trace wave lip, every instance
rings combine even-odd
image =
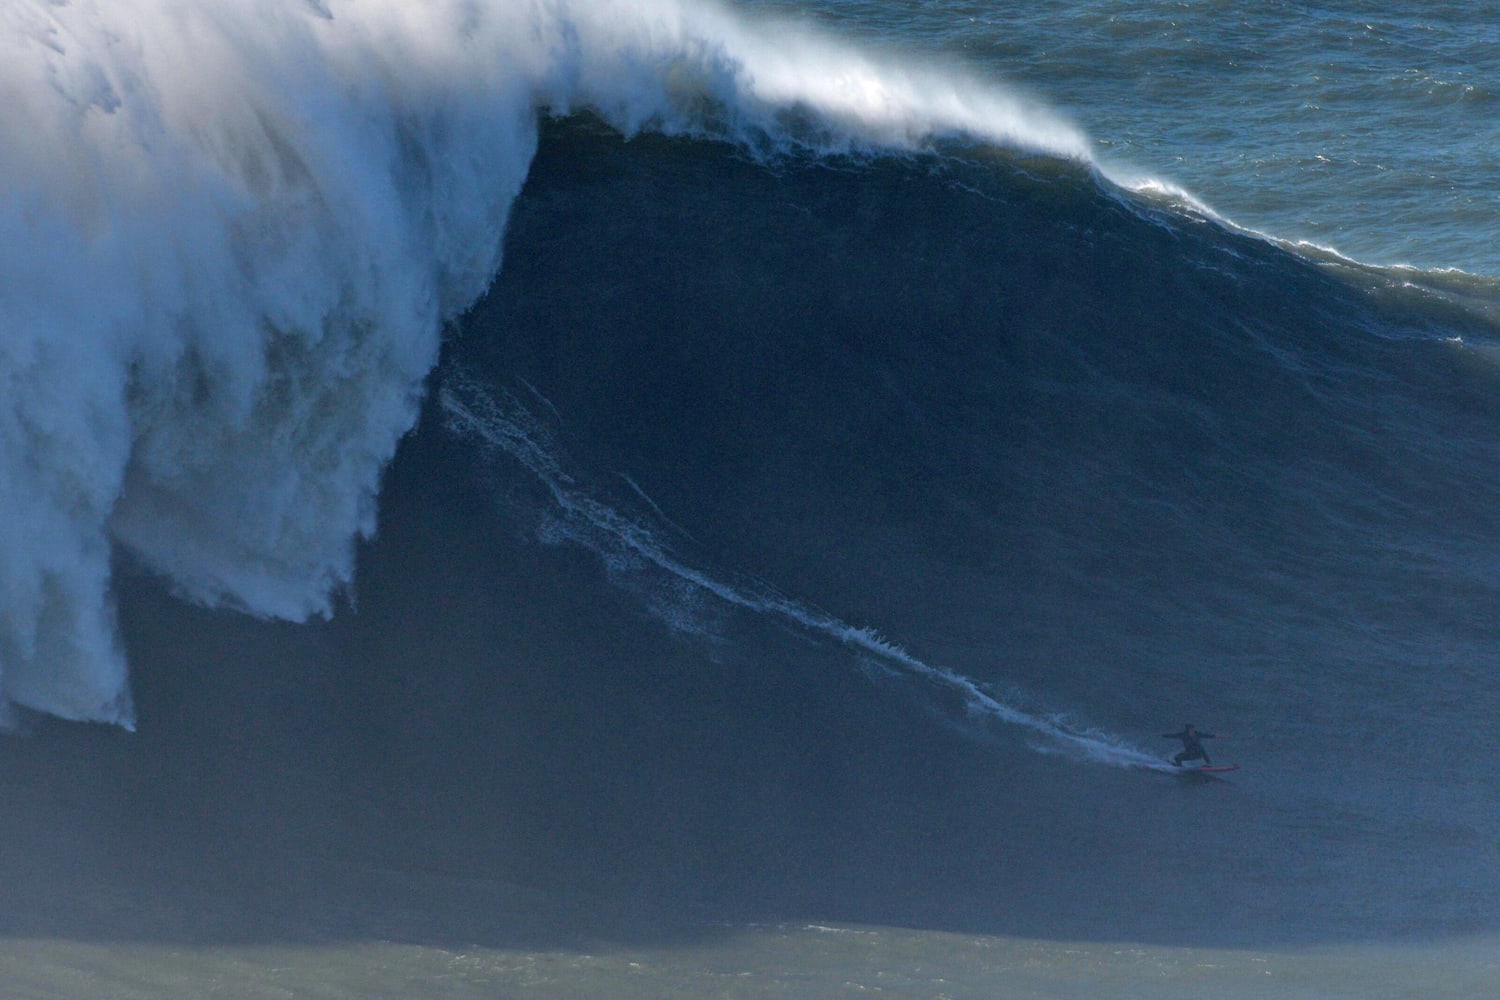
[[[328,611],[330,593],[352,577],[354,538],[371,533],[380,470],[415,419],[423,379],[436,360],[440,323],[475,299],[498,267],[497,235],[535,147],[534,120],[502,116],[401,37],[395,9],[341,9],[334,20],[268,3],[182,5],[149,1],[123,13],[102,4],[43,5],[11,0],[0,11],[9,31],[0,56],[0,129],[8,138],[0,156],[0,376],[7,386],[0,412],[0,693],[8,701],[66,718],[133,724],[125,665],[116,631],[110,575],[111,548],[117,543],[191,599],[294,620]]]
[[[590,108],[626,135],[643,129],[726,138],[752,150],[921,149],[950,134],[1087,159],[1083,137],[1056,117],[977,79],[871,58],[821,37],[748,23],[711,4],[653,0],[588,3],[276,3],[266,0],[143,1],[126,11],[103,4],[0,0],[0,130],[8,137],[0,154],[0,506],[0,699],[68,718],[132,725],[126,668],[114,620],[110,562],[116,544],[191,600],[294,621],[330,613],[330,595],[352,580],[355,540],[372,533],[381,470],[416,419],[424,380],[436,360],[442,324],[474,303],[500,268],[500,235],[535,151],[538,116]]]

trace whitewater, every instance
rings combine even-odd
[[[115,622],[111,577],[119,557],[161,576],[186,600],[297,622],[331,613],[331,599],[351,583],[356,542],[373,533],[381,472],[414,422],[445,327],[479,297],[498,271],[505,221],[536,149],[538,117],[590,110],[626,136],[645,130],[730,139],[756,155],[922,149],[945,135],[1088,164],[1087,142],[1064,118],[975,76],[867,57],[807,30],[748,24],[709,3],[152,3],[130,5],[12,0],[4,5],[0,84],[0,367],[6,380],[0,418],[0,686],[5,702],[70,719],[134,725],[128,671]]]
[[[0,0],[0,697],[0,993],[21,1000],[314,996],[904,996],[1491,998],[1500,979],[1500,794],[1487,769],[1499,741],[1500,563],[1494,156],[1495,19],[1467,0],[1397,10],[1366,0],[1317,5],[1045,0],[1022,6],[959,0],[509,0],[70,3]],[[1187,720],[1233,738],[1207,748],[1232,776],[1180,776],[1163,761]]]

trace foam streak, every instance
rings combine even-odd
[[[1093,762],[1124,767],[1160,767],[1161,761],[1103,732],[1080,730],[1060,718],[1032,714],[998,700],[978,682],[956,671],[923,661],[870,628],[855,626],[765,588],[731,583],[680,560],[650,529],[589,495],[566,471],[547,427],[512,394],[491,397],[473,380],[457,372],[447,375],[440,399],[449,429],[519,463],[544,484],[564,519],[574,526],[568,536],[605,556],[605,547],[618,545],[673,577],[736,608],[779,619],[863,653],[905,675],[960,695],[971,717],[1023,728],[1046,738],[1052,747]]]
[[[0,419],[0,699],[62,716],[132,725],[126,668],[115,628],[110,563],[118,544],[192,600],[295,621],[330,613],[331,595],[352,580],[354,541],[373,532],[380,471],[413,423],[444,324],[470,306],[498,272],[503,227],[536,149],[538,117],[590,108],[626,134],[642,129],[729,139],[754,150],[919,148],[948,133],[1083,156],[1078,134],[1041,111],[975,80],[880,62],[813,36],[755,27],[697,0],[438,0],[417,4],[387,0],[142,0],[127,7],[90,0],[0,0]]]

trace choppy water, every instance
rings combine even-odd
[[[1089,136],[1095,157],[1125,178],[1147,177],[1184,188],[1231,220],[1277,238],[1312,242],[1364,261],[1495,275],[1497,267],[1493,238],[1500,207],[1495,189],[1500,26],[1482,3],[1430,3],[1410,12],[1368,2],[1235,4],[1220,2],[1045,2],[1025,5],[953,2],[901,5],[878,2],[741,3],[748,9],[827,26],[841,34],[932,61],[961,62],[992,79],[1018,86],[1078,124]]]

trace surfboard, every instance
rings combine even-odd
[[[1147,770],[1160,773],[1180,775],[1195,775],[1214,776],[1239,770],[1241,766],[1237,763],[1224,765],[1196,766],[1190,764],[1181,766],[1174,765],[1170,760],[1158,762],[1144,762],[1134,765]]]

